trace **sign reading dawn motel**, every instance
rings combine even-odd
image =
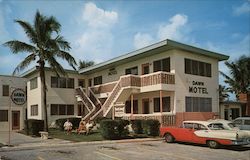
[[[189,93],[195,93],[204,94],[208,94],[207,89],[208,88],[204,87],[204,82],[192,81],[192,86],[189,86]]]
[[[17,105],[22,105],[26,103],[26,94],[24,90],[20,89],[16,89],[12,92],[11,97],[12,101]]]

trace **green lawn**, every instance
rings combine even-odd
[[[101,132],[91,132],[90,134],[86,135],[82,134],[72,133],[68,135],[67,135],[65,131],[61,131],[57,129],[49,129],[49,136],[53,138],[55,138],[67,140],[76,142],[89,141],[99,141],[104,140],[100,133]]]

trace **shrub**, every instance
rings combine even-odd
[[[144,120],[142,125],[143,127],[143,132],[148,135],[153,136],[158,136],[159,134],[159,132],[160,124],[158,120],[148,119],[149,120]]]
[[[131,122],[132,126],[132,130],[133,129],[135,134],[142,134],[143,133],[143,129],[142,124],[143,120],[132,120]]]
[[[103,138],[108,139],[120,139],[126,137],[128,135],[128,131],[126,127],[126,125],[130,122],[123,120],[115,120],[105,119],[107,120],[102,120],[100,123],[100,128],[101,136],[102,134]]]
[[[25,130],[28,135],[31,135],[40,136],[39,132],[44,130],[44,120],[28,119],[29,120],[25,120]]]
[[[67,120],[68,119],[69,119],[70,122],[72,123],[73,127],[71,128],[76,129],[79,127],[79,124],[81,120],[81,118],[71,117],[71,118],[64,118],[58,119],[56,120],[56,124],[59,128],[60,130],[64,130],[64,124]]]
[[[110,121],[110,118],[104,117],[97,117],[94,121],[95,123],[99,123],[103,120],[105,120],[109,119]]]

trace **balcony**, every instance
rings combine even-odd
[[[160,84],[175,84],[175,76],[173,73],[158,71],[160,72],[155,72],[150,74],[144,75],[138,76],[140,75],[125,75],[120,77],[121,85],[121,87],[143,87],[155,85]],[[108,92],[112,92],[113,89],[117,82],[117,81],[113,82],[112,82],[96,86],[92,87],[91,86],[92,91],[96,94],[106,93]]]

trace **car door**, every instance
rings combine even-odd
[[[250,120],[244,119],[243,122],[241,129],[244,130],[250,130]]]
[[[209,131],[204,125],[200,124],[194,124],[194,132],[192,136],[192,142],[196,143],[205,144],[206,142],[206,138],[205,138],[207,134],[208,136],[209,132]]]
[[[190,142],[192,142],[192,138],[194,133],[193,124],[194,123],[184,123],[184,125],[182,129],[180,129],[178,135],[179,141]]]

